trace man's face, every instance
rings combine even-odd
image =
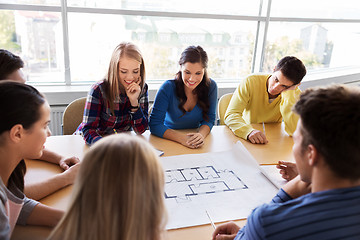
[[[302,123],[300,118],[297,124],[297,127],[293,135],[293,139],[294,143],[293,148],[293,155],[296,162],[297,168],[301,179],[302,181],[310,183],[311,181],[311,174],[312,176],[311,168],[309,164],[308,153],[308,148],[304,148],[302,144],[303,140],[303,137],[301,131],[302,127]]]
[[[283,91],[293,86],[294,84],[293,82],[283,75],[283,73],[279,70],[280,71],[276,71],[269,77],[267,87],[268,85],[268,93],[273,96],[277,96],[278,95]]]

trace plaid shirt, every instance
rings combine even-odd
[[[104,81],[100,81],[93,85],[88,95],[84,110],[83,121],[78,127],[77,132],[81,132],[87,144],[92,144],[99,140],[104,136],[112,134],[115,132],[121,132],[134,130],[138,134],[142,134],[148,127],[148,87],[146,83],[140,95],[139,106],[140,106],[136,112],[131,112],[129,98],[125,95],[120,94],[120,98],[114,102],[114,111],[115,115],[112,114],[104,91]]]

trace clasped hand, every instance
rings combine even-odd
[[[190,148],[198,148],[204,145],[204,136],[200,133],[188,133],[186,136],[188,137],[187,142],[186,140],[185,146],[189,147]]]

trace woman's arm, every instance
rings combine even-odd
[[[82,127],[81,131],[82,131],[86,143],[90,145],[94,143],[102,138],[102,136],[97,133],[97,130],[99,126],[101,116],[101,112],[103,101],[103,97],[100,89],[100,85],[96,84],[92,86],[92,87],[87,98],[85,106]]]
[[[57,164],[63,169],[66,170],[70,168],[71,166],[76,164],[80,162],[79,158],[75,157],[75,156],[67,158],[59,154],[49,150],[45,148],[42,155],[39,159],[45,161],[52,163]]]
[[[147,84],[145,84],[141,94],[138,102],[139,106],[139,107],[135,112],[131,112],[132,116],[132,119],[131,124],[133,129],[137,134],[141,134],[145,132],[145,131],[148,127],[148,88]]]
[[[151,113],[150,118],[149,126],[151,133],[159,137],[166,138],[165,133],[169,128],[164,124],[166,113],[168,111],[170,99],[173,94],[175,94],[170,81],[167,81],[163,83],[163,84],[159,89],[156,95]]]
[[[67,170],[62,173],[58,174],[57,174],[47,179],[40,182],[28,184],[25,183],[25,185],[24,192],[26,196],[35,200],[39,200],[53,193],[58,190],[67,186],[71,184],[73,184],[74,181],[80,166],[80,164],[77,164],[72,166]]]
[[[210,103],[208,112],[207,113],[209,119],[206,121],[203,119],[200,124],[200,126],[207,125],[211,132],[211,130],[215,123],[216,117],[216,111],[218,100],[218,90],[217,85],[215,81],[210,79],[211,82],[209,92],[209,103]],[[205,136],[204,134],[204,139],[208,134],[208,132]],[[202,132],[205,133],[207,132]]]
[[[63,215],[64,213],[63,211],[50,207],[47,206],[40,203],[36,205],[32,211],[27,219],[26,224],[31,225],[47,226],[52,227],[56,226],[56,225],[59,221]]]

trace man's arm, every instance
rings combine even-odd
[[[299,116],[292,111],[293,106],[297,101],[298,100],[301,93],[300,89],[297,87],[294,89],[290,89],[282,92],[281,95],[280,111],[284,121],[285,125],[285,130],[291,137],[296,128],[298,120],[299,120]]]
[[[242,138],[247,140],[247,136],[254,130],[251,125],[246,123],[243,117],[243,112],[248,104],[250,99],[250,95],[248,87],[246,86],[246,82],[244,79],[239,85],[235,91],[230,101],[229,105],[225,114],[224,121],[227,126],[233,131],[235,135]]]
[[[294,199],[295,198],[302,196],[311,192],[311,183],[307,183],[303,181],[300,179],[300,175],[299,175],[293,179],[283,186],[282,189],[290,196]]]

